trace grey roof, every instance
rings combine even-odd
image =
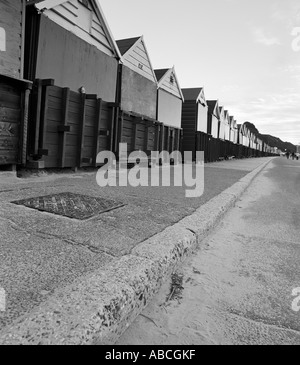
[[[29,5],[41,2],[44,0],[26,0],[26,3],[29,3]]]
[[[198,98],[200,94],[203,89],[204,88],[183,88],[182,91],[185,101],[196,101]]]
[[[131,38],[119,40],[116,41],[118,47],[122,56],[141,38],[142,37],[134,37],[136,38]]]
[[[159,82],[169,70],[170,69],[158,69],[154,70],[158,83]]]
[[[207,102],[209,113],[213,114],[214,111],[217,104],[218,104],[218,100],[208,100]]]

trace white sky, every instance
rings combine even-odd
[[[300,27],[300,0],[187,0],[183,1],[169,0],[99,0],[115,39],[134,37],[143,35],[154,68],[167,68],[174,65],[181,87],[205,87],[206,99],[218,99],[240,123],[247,121],[254,123],[261,133],[271,134],[296,144],[300,143],[300,51],[293,50],[292,44],[296,37],[292,35],[294,29]]]

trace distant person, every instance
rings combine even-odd
[[[291,156],[292,158],[292,160],[294,160],[296,156],[294,152],[293,152]]]
[[[288,151],[287,150],[286,155],[287,159],[291,158],[290,157],[290,152]]]

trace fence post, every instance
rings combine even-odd
[[[97,167],[97,158],[99,147],[99,135],[101,123],[102,113],[102,99],[97,99],[97,117],[95,123],[95,133],[94,131],[95,136],[94,147],[95,145],[93,160],[93,166],[96,167]]]
[[[29,106],[29,101],[31,90],[31,88],[26,88],[24,92],[24,97],[23,116],[22,136],[21,161],[21,162],[23,166],[25,166],[27,161],[27,150],[28,130],[28,126]]]
[[[68,123],[69,104],[70,98],[70,89],[68,88],[64,88],[63,90],[62,107],[63,105],[62,116],[62,125],[58,127],[58,131],[60,134],[60,138],[59,136],[60,142],[59,144],[60,148],[59,161],[59,165],[62,169],[63,168],[65,167],[65,163],[66,143],[66,132],[70,131],[70,127],[67,125]]]
[[[160,152],[164,151],[164,134],[165,130],[163,122],[160,126]]]
[[[39,132],[38,154],[39,157],[45,155],[47,151],[44,148],[44,143],[46,139],[47,119],[48,110],[49,92],[49,87],[45,86],[43,93],[43,102],[42,109],[41,114],[42,112],[42,117],[40,121]]]
[[[42,96],[42,81],[39,79],[37,79],[34,84],[33,89],[31,103],[31,109],[32,121],[30,125],[32,128],[33,135],[32,138],[29,136],[30,141],[29,146],[30,144],[30,151],[28,151],[34,155],[34,156],[38,156],[39,150],[40,129],[41,119]]]
[[[155,151],[159,152],[159,142],[160,130],[160,126],[157,122],[157,125],[156,123],[154,127],[155,129],[155,134],[154,149]]]
[[[145,122],[145,126],[144,139],[145,139],[144,142],[144,152],[146,152],[147,154],[148,146],[149,131],[149,127],[147,122]]]
[[[113,106],[111,109],[111,119],[110,134],[110,138],[109,149],[112,153],[114,148],[114,143],[115,125],[115,121],[117,113],[117,106]]]
[[[175,128],[171,128],[170,130],[171,146],[171,151],[170,151],[171,153],[174,152],[175,148],[174,149],[175,143]]]
[[[86,104],[86,95],[84,94],[83,93],[81,97],[82,99],[81,103],[82,107],[81,112],[81,117],[79,129],[78,148],[78,158],[77,165],[78,167],[82,167],[83,163],[82,162],[83,153],[84,143],[84,138],[85,124]]]
[[[167,126],[166,129],[167,127],[167,142],[166,151],[169,152],[170,152],[170,127]]]
[[[122,143],[123,131],[124,116],[124,112],[122,110],[121,114],[118,119],[118,137],[116,139],[117,151],[118,155],[120,155],[120,151],[121,152],[119,148],[119,144]]]
[[[177,129],[177,134],[176,149],[178,151],[180,151],[180,146],[181,134],[181,130],[179,129]]]

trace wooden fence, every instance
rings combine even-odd
[[[118,135],[114,140],[118,143],[126,143],[128,153],[135,151],[142,151],[149,155],[150,155],[152,151],[166,151],[170,153],[174,151],[181,151],[182,145],[182,131],[183,130],[167,126],[160,122],[135,113],[120,111],[116,128],[118,131]],[[115,150],[119,147],[115,146]]]
[[[20,80],[0,75],[0,166],[6,165],[25,164],[26,160],[28,111],[29,99],[30,90],[32,86],[30,82],[24,82]]]
[[[135,151],[143,151],[149,156],[152,151],[182,152],[182,145],[183,133],[181,129],[171,127],[157,121],[138,114],[122,111],[116,104],[107,102],[100,99],[95,95],[88,95],[75,92],[69,89],[55,86],[53,80],[36,80],[29,100],[30,91],[32,86],[30,83],[0,75],[0,165],[21,164],[41,168],[60,168],[97,167],[96,159],[99,152],[110,150],[118,155],[119,149],[119,143],[127,143],[128,153]],[[212,162],[232,156],[239,158],[269,156],[270,154],[213,138],[205,133],[197,132],[195,136],[196,150],[205,152],[205,162]]]
[[[254,149],[248,148],[242,145],[234,144],[233,142],[220,140],[201,132],[196,132],[196,151],[204,151],[204,156],[205,162],[214,162],[225,159],[225,160],[232,157],[239,158],[239,159],[253,157],[262,157],[268,154],[261,152]]]
[[[32,109],[30,129],[29,148],[30,157],[34,160],[39,160],[39,167],[52,168],[68,168],[88,166],[96,166],[96,159],[98,152],[106,150],[110,150],[113,142],[112,137],[112,130],[114,114],[114,106],[100,99],[95,95],[87,95],[74,92],[67,88],[62,88],[55,86],[53,80],[37,80],[33,92],[31,105]]]
[[[204,153],[204,158],[205,162],[210,162],[210,137],[208,134],[201,132],[197,132],[196,135],[196,151],[203,151]]]
[[[31,101],[30,135],[28,141],[30,161],[29,165],[41,168],[63,168],[86,167],[97,167],[96,159],[99,152],[104,151],[113,151],[118,158],[120,143],[126,143],[128,152],[142,151],[150,155],[152,151],[160,151],[165,150],[169,152],[181,150],[182,130],[166,126],[155,120],[136,114],[122,111],[116,104],[103,101],[95,95],[80,94],[69,89],[55,86],[53,80],[37,80],[34,86]]]

